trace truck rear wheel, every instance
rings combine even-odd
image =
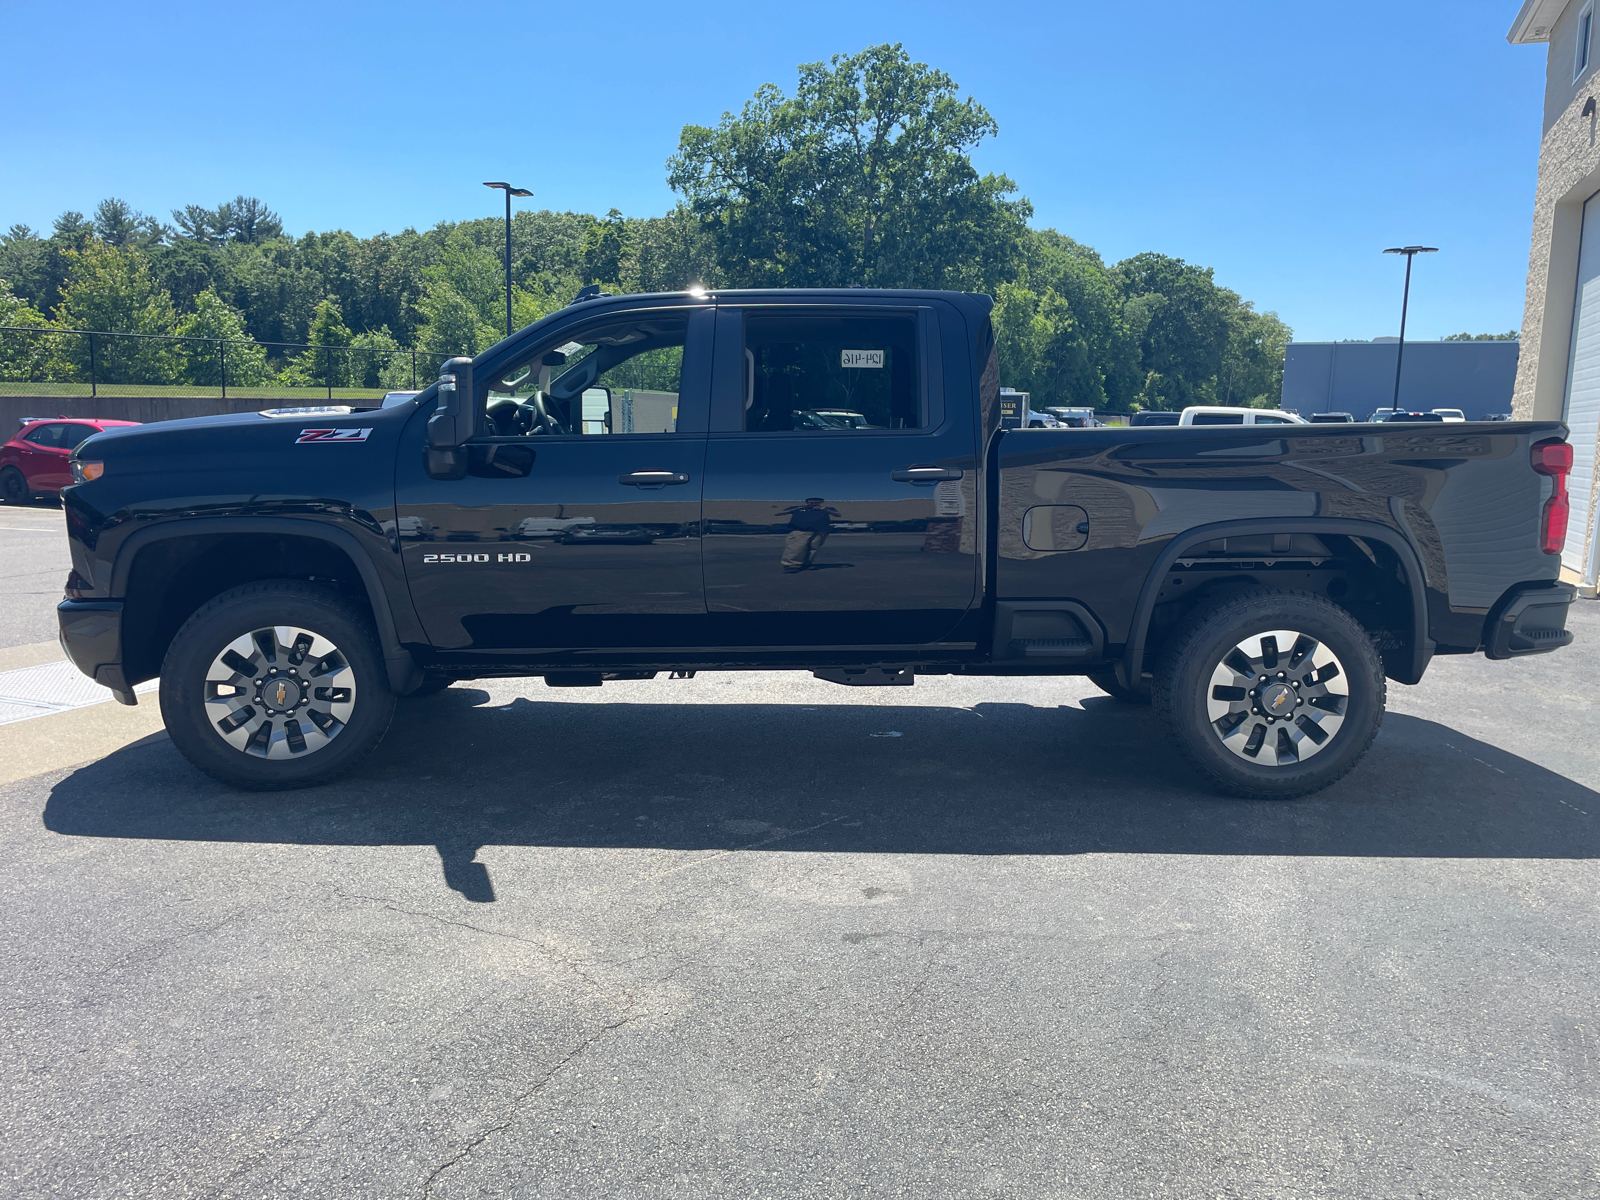
[[[367,755],[387,731],[396,703],[385,676],[376,637],[362,608],[331,588],[301,581],[280,580],[246,584],[215,597],[192,615],[173,638],[161,669],[160,704],[169,737],[191,763],[223,783],[251,791],[309,786],[336,776]]]
[[[1386,698],[1382,663],[1369,635],[1350,614],[1326,598],[1307,593],[1263,589],[1234,594],[1194,613],[1188,631],[1171,639],[1155,672],[1154,701],[1183,752],[1201,773],[1232,794],[1259,799],[1289,799],[1322,789],[1348,773],[1368,751],[1381,723]]]

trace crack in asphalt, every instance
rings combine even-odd
[[[331,890],[337,895],[347,900],[358,900],[379,904],[389,911],[426,919],[486,935],[515,941],[533,947],[575,973],[593,986],[599,988],[605,986],[596,980],[580,965],[544,943],[512,933],[480,926],[421,910],[414,910],[403,907],[388,898],[346,892],[334,885]]]
[[[510,1128],[518,1115],[518,1108],[537,1094],[569,1064],[605,1035],[647,1015],[642,1013],[628,1016],[617,1022],[603,1027],[588,1037],[541,1077],[534,1085],[515,1097],[504,1106],[502,1120],[482,1131],[452,1157],[434,1168],[423,1182],[421,1196],[427,1200],[439,1178],[444,1172],[467,1158],[491,1137]]]
[[[782,830],[772,835],[746,845],[721,851],[663,870],[648,878],[659,879],[671,874],[709,863],[726,856],[752,850],[797,836],[809,833],[842,820],[847,814],[843,814],[804,829],[794,830]]]

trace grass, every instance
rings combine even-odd
[[[71,383],[14,383],[0,381],[0,396],[20,397],[87,398],[94,394],[101,398],[222,398],[220,387],[184,385],[126,385],[101,383],[92,392],[89,384]],[[254,388],[229,386],[226,399],[282,399],[312,403],[329,401],[329,388],[258,387]],[[332,401],[381,399],[386,393],[384,389],[348,388],[335,387],[331,391]]]

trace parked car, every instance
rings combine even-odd
[[[1356,767],[1380,730],[1388,680],[1418,683],[1436,653],[1507,658],[1559,650],[1576,588],[1559,580],[1573,449],[1555,420],[1356,438],[1340,427],[1243,425],[1127,430],[1003,429],[990,298],[948,291],[777,290],[585,298],[472,357],[448,360],[438,381],[409,404],[317,417],[241,413],[112,430],[80,446],[64,501],[73,568],[58,612],[63,646],[80,669],[131,705],[137,683],[160,676],[160,708],[173,745],[197,767],[238,788],[301,787],[348,770],[381,744],[399,696],[420,696],[460,679],[537,676],[560,688],[702,670],[804,671],[845,686],[912,686],[917,676],[1086,677],[1117,698],[1152,702],[1198,775],[1238,795],[1284,800],[1322,788]],[[647,435],[580,431],[584,394],[664,349],[682,353],[673,429]],[[822,397],[843,392],[872,428],[772,429],[743,400],[753,389],[828,411]],[[557,432],[496,435],[488,407],[531,370]],[[430,738],[465,744],[469,714],[442,711],[416,725]],[[561,545],[505,538],[521,522],[583,520],[561,529]],[[555,738],[540,745],[540,763],[590,751]],[[1037,756],[1069,764],[1072,749],[1048,740]]]
[[[1354,423],[1356,419],[1353,414],[1346,412],[1327,412],[1323,413],[1313,414],[1309,417],[1309,423],[1315,424],[1322,423]]]
[[[1132,414],[1129,423],[1131,427],[1158,426],[1175,426],[1179,424],[1181,414],[1177,412],[1154,410],[1148,410]]]
[[[1296,414],[1283,410],[1269,410],[1241,407],[1209,406],[1191,406],[1182,410],[1178,424],[1183,426],[1248,425],[1273,425],[1306,424],[1307,422]]]
[[[1445,418],[1435,412],[1418,412],[1414,411],[1381,409],[1374,413],[1370,419],[1374,423],[1390,423],[1394,422],[1409,423],[1443,423]]]
[[[870,429],[875,427],[867,422],[865,415],[854,411],[838,409],[808,409],[806,410],[794,410],[791,414],[793,429],[800,430]]]
[[[1445,423],[1465,423],[1466,419],[1464,411],[1456,408],[1436,408],[1431,411],[1441,417]]]
[[[1103,422],[1099,421],[1092,408],[1078,407],[1053,406],[1038,410],[1053,415],[1062,427],[1073,428],[1098,428],[1105,427]]]
[[[94,419],[22,418],[18,432],[0,448],[0,499],[12,504],[24,504],[37,497],[53,497],[73,482],[69,464],[70,454],[86,439],[107,429],[134,426],[136,422]]]

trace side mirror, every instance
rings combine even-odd
[[[424,465],[426,473],[432,478],[452,480],[464,477],[468,464],[463,446],[474,433],[474,411],[473,367],[471,358],[458,357],[445,361],[437,386],[437,405],[428,422]]]
[[[444,448],[462,445],[473,436],[475,429],[473,367],[471,358],[459,357],[445,361],[438,382],[438,396],[436,408],[428,423],[428,446]]]

